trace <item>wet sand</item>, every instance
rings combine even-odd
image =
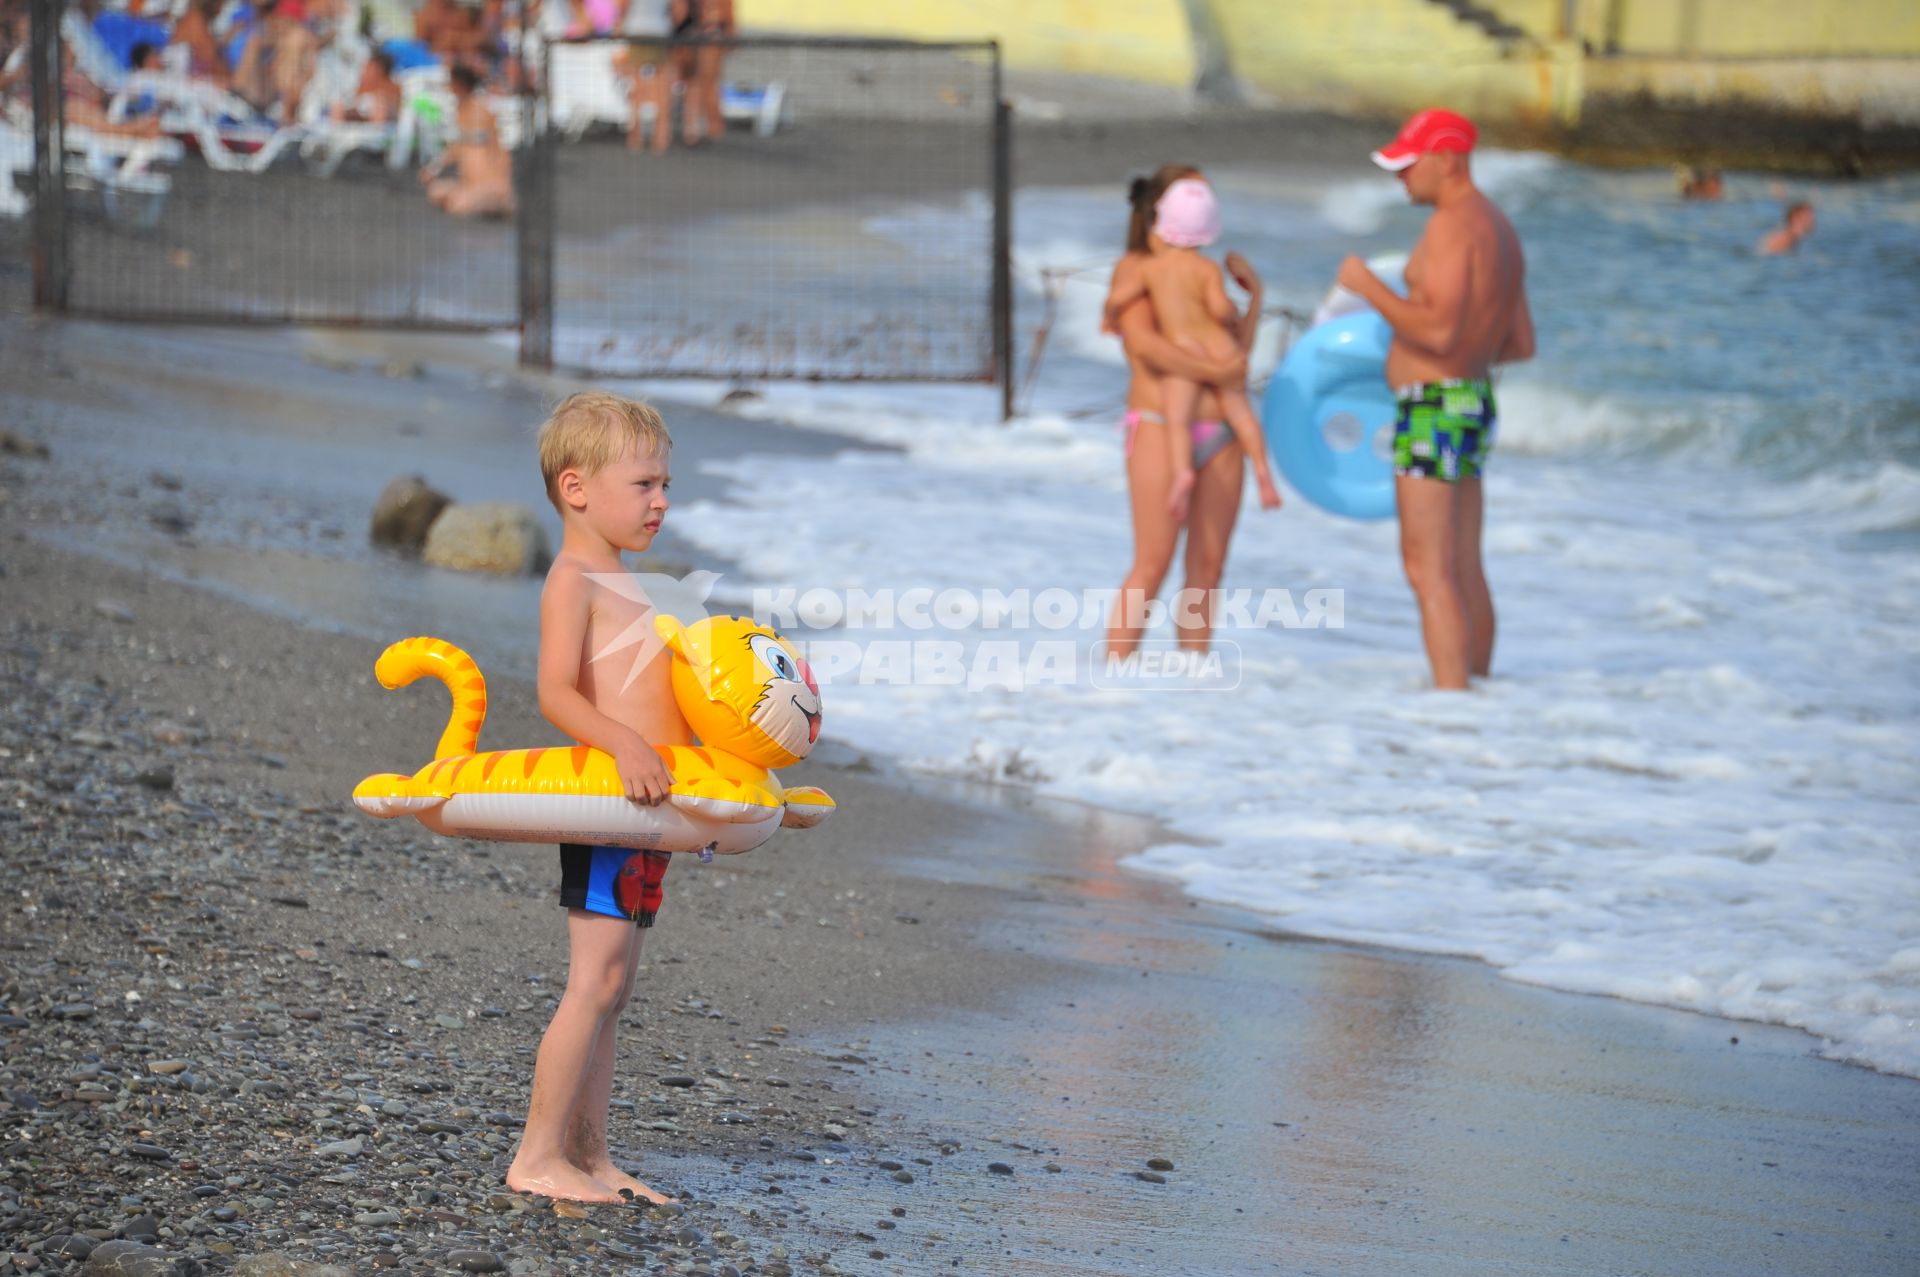
[[[218,1270],[267,1249],[347,1265],[445,1269],[454,1250],[482,1249],[515,1270],[777,1272],[826,1256],[819,1271],[1047,1273],[1904,1273],[1920,1264],[1920,1087],[1815,1058],[1801,1033],[1519,987],[1477,964],[1303,941],[1114,868],[1155,833],[1147,822],[898,774],[833,741],[801,774],[842,801],[833,824],[712,865],[676,864],[624,1049],[613,1144],[641,1176],[690,1197],[685,1217],[516,1210],[498,1194],[533,1047],[565,970],[550,850],[456,844],[356,815],[344,797],[363,773],[415,765],[431,748],[445,705],[430,688],[384,693],[370,673],[383,641],[423,629],[467,640],[493,676],[489,744],[552,741],[513,665],[533,623],[527,586],[450,577],[365,552],[356,518],[391,473],[418,467],[459,496],[538,499],[527,433],[554,384],[520,378],[504,348],[476,341],[0,323],[7,426],[51,445],[50,461],[0,457],[6,875],[0,965],[0,1055],[15,1171],[0,1197],[12,1249],[48,1256],[50,1239],[154,1216],[160,1246]],[[667,404],[682,499],[725,499],[701,460],[847,446],[828,437]],[[174,1057],[210,1084],[199,1092],[138,1077]],[[168,512],[190,516],[184,536],[155,525]]]

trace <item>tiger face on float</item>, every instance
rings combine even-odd
[[[655,619],[655,627],[675,658],[671,672],[676,701],[702,745],[727,751],[766,769],[783,768],[807,756],[820,734],[823,701],[811,670],[792,643],[769,628],[742,617],[720,616],[705,617],[687,626],[664,614]]]

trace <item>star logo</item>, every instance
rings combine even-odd
[[[678,578],[662,573],[587,573],[588,581],[640,606],[638,617],[589,657],[589,663],[596,664],[632,649],[633,654],[621,692],[630,688],[652,661],[667,651],[654,625],[656,615],[668,615],[688,626],[710,614],[705,604],[722,574],[698,569]]]

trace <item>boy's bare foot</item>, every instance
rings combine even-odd
[[[1192,490],[1196,481],[1196,471],[1188,470],[1176,475],[1171,490],[1168,505],[1169,513],[1176,523],[1184,523],[1188,515]]]
[[[1270,472],[1264,470],[1257,473],[1256,478],[1260,502],[1264,509],[1276,509],[1282,506],[1282,498]]]
[[[617,1203],[624,1200],[616,1189],[569,1163],[562,1161],[546,1165],[523,1167],[517,1162],[508,1170],[505,1183],[512,1191],[538,1194],[557,1199],[597,1203]]]
[[[651,1188],[609,1162],[592,1166],[587,1172],[597,1181],[611,1188],[617,1194],[627,1190],[636,1199],[654,1204],[662,1204],[670,1200],[667,1196]]]

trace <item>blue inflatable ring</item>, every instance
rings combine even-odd
[[[1338,317],[1309,329],[1295,342],[1267,388],[1264,400],[1264,427],[1270,449],[1286,480],[1312,503],[1332,513],[1358,519],[1383,519],[1397,513],[1390,444],[1396,404],[1383,375],[1392,334],[1389,325],[1372,309]]]

